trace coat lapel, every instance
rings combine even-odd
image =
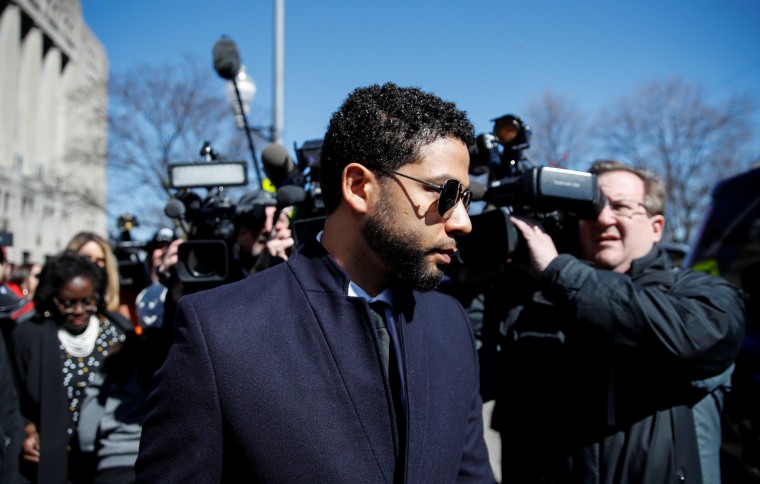
[[[428,342],[426,336],[426,325],[416,312],[416,308],[413,297],[410,293],[407,300],[397,298],[397,302],[401,302],[402,311],[398,314],[405,368],[407,403],[408,413],[407,417],[406,474],[409,482],[421,482],[425,480],[423,465],[425,452],[428,421],[428,407],[436,402],[429,402],[428,383],[429,375]]]
[[[391,397],[387,381],[384,377],[377,345],[375,330],[369,318],[363,299],[347,297],[348,277],[324,251],[321,245],[315,242],[319,246],[309,245],[299,251],[298,257],[312,260],[307,264],[297,260],[289,261],[310,305],[324,338],[330,355],[352,405],[352,409],[376,457],[379,467],[388,482],[392,482],[396,451],[398,447]]]

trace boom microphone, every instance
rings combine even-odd
[[[289,155],[286,149],[281,145],[275,143],[271,143],[262,150],[262,163],[266,174],[275,187],[280,187],[297,171],[294,161]]]
[[[286,207],[296,205],[305,201],[306,197],[306,192],[302,187],[295,185],[285,185],[277,190],[276,196],[277,202],[277,208],[280,210]]]
[[[229,39],[223,38],[214,45],[213,54],[214,67],[219,76],[227,80],[233,80],[239,72],[241,63],[238,51],[236,45]]]

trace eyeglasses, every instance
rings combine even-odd
[[[619,217],[625,217],[630,219],[637,215],[649,215],[650,213],[649,209],[641,202],[625,199],[617,201],[609,200],[608,198],[608,204],[613,214]],[[644,212],[637,211],[639,207],[644,207]]]
[[[428,181],[421,180],[399,172],[384,169],[373,165],[371,169],[388,174],[395,175],[410,179],[421,184],[432,188],[440,192],[437,204],[437,209],[440,216],[444,219],[450,218],[460,199],[466,211],[469,208],[472,197],[472,193],[469,189],[465,189],[462,183],[454,179],[447,179],[442,186]]]
[[[97,304],[99,299],[96,295],[78,299],[74,299],[68,298],[60,299],[54,295],[52,299],[55,304],[62,308],[62,312],[66,314],[70,314],[74,312],[77,305],[81,304],[83,308],[86,312],[95,312],[97,309]]]

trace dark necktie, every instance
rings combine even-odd
[[[372,318],[380,338],[381,357],[386,375],[389,375],[390,361],[390,350],[391,340],[387,325],[385,318],[385,304],[381,301],[375,301],[370,303],[369,302],[370,315]]]
[[[404,390],[399,373],[399,364],[397,360],[400,356],[391,336],[386,318],[386,311],[387,304],[382,301],[374,301],[369,304],[370,313],[379,335],[380,341],[381,356],[386,374],[388,377],[390,386],[397,415],[402,421],[406,413],[406,399]],[[392,320],[389,324],[394,324]]]

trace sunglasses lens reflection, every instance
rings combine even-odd
[[[468,190],[468,191],[464,192],[462,196],[462,202],[464,206],[464,207],[467,211],[469,209],[472,197],[472,192]]]
[[[439,205],[438,210],[440,215],[445,218],[451,215],[452,210],[454,209],[458,200],[461,187],[461,184],[455,180],[449,178],[443,186],[439,199]]]

